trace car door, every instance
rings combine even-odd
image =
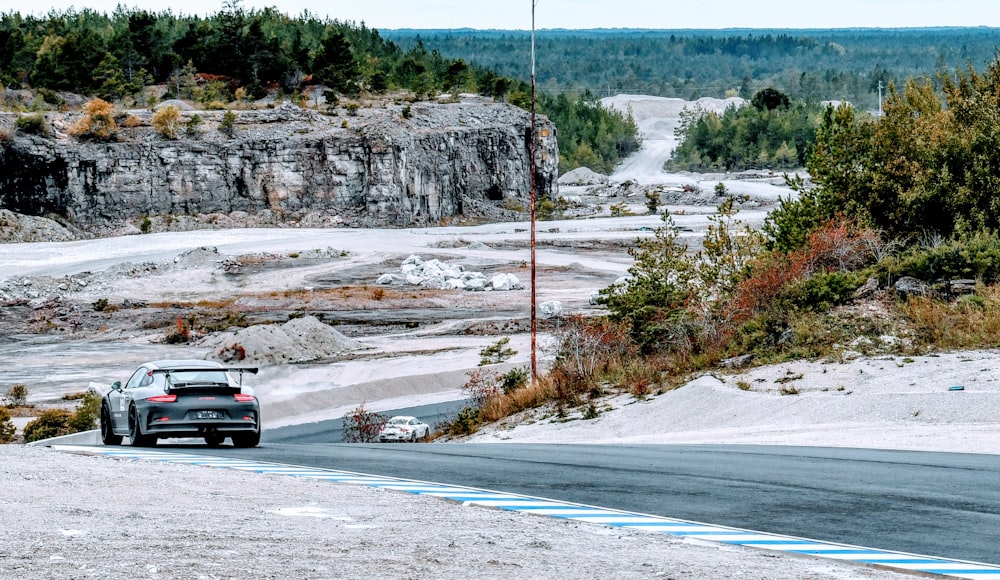
[[[127,431],[128,427],[128,411],[136,389],[140,386],[144,378],[148,375],[149,369],[143,366],[136,370],[121,390],[112,390],[109,395],[109,400],[111,408],[112,418],[116,430],[121,431]]]

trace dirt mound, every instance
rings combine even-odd
[[[215,360],[220,362],[262,365],[295,363],[316,360],[359,348],[360,344],[311,316],[291,320],[283,325],[256,325],[234,332],[223,333],[206,338],[198,345],[210,348],[204,357],[209,360]]]
[[[591,185],[606,184],[609,180],[608,176],[595,172],[587,167],[581,167],[565,173],[557,182],[561,185]]]

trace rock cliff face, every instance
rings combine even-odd
[[[84,229],[115,227],[140,221],[142,217],[217,214],[267,216],[274,223],[342,224],[352,226],[436,224],[451,217],[501,219],[521,218],[530,198],[530,114],[516,107],[494,103],[414,104],[406,108],[396,105],[359,109],[355,114],[329,115],[287,104],[271,109],[238,112],[232,137],[219,132],[223,111],[184,112],[182,123],[197,114],[203,121],[192,134],[181,130],[178,139],[169,140],[153,129],[151,111],[133,111],[118,118],[121,125],[116,140],[100,142],[69,136],[80,114],[49,114],[45,120],[52,136],[25,135],[13,129],[17,114],[0,115],[0,128],[14,136],[0,146],[0,208],[28,215],[57,215]],[[538,196],[555,196],[558,158],[554,126],[539,116],[536,185]]]

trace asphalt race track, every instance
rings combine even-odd
[[[830,448],[762,446],[681,446],[659,445],[621,446],[480,444],[295,444],[266,442],[256,449],[243,449],[161,445],[159,449],[349,471],[468,486],[813,539],[1000,565],[1000,458],[992,455],[957,454]]]

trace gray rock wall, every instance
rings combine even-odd
[[[204,120],[196,134],[181,133],[177,140],[168,140],[151,128],[152,111],[133,111],[120,116],[120,123],[131,113],[133,128],[121,128],[116,141],[98,142],[69,135],[78,115],[48,114],[52,136],[23,135],[12,130],[16,115],[4,114],[0,126],[14,133],[14,139],[0,146],[0,208],[30,215],[57,214],[82,227],[115,227],[152,215],[189,215],[238,212],[267,213],[292,222],[308,214],[325,214],[349,225],[430,225],[451,217],[507,219],[523,217],[513,210],[528,207],[530,175],[530,114],[518,108],[497,103],[444,104],[417,103],[403,116],[401,106],[360,109],[356,116],[324,114],[288,105],[266,110],[238,112],[235,134],[231,139],[217,130],[223,111],[184,112],[185,120],[198,113]],[[538,196],[555,196],[558,158],[554,127],[540,116],[536,179]]]

